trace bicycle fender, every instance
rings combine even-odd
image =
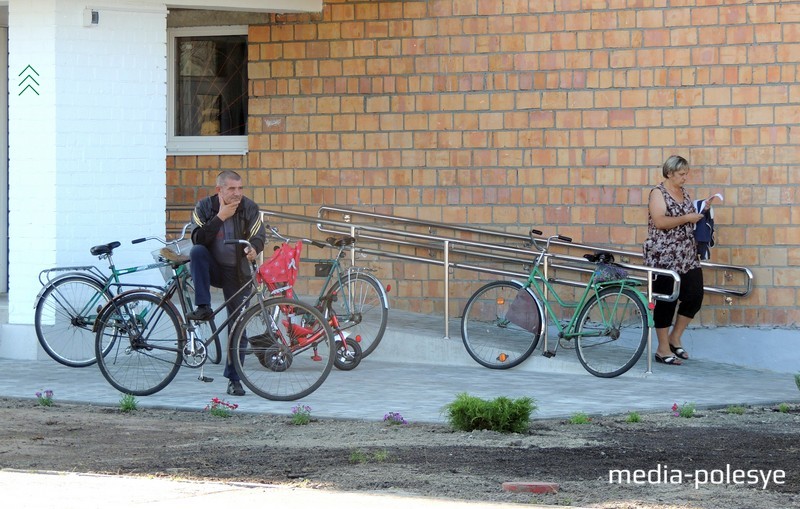
[[[365,277],[370,279],[375,282],[380,291],[384,301],[386,302],[386,309],[389,310],[389,301],[388,296],[384,287],[384,286],[377,278],[370,274],[362,272],[359,272],[360,277]]]
[[[649,307],[652,305],[648,302],[647,296],[637,289],[637,288],[629,286],[625,286],[634,292],[643,304],[646,310],[648,326],[650,328],[654,328],[654,318],[653,314],[654,308]]]
[[[114,297],[114,298],[104,305],[98,313],[98,317],[103,316],[107,310],[115,305],[114,301],[119,298],[133,294],[148,294],[160,298],[164,295],[157,291],[138,288],[122,292]],[[183,315],[177,308],[171,300],[167,301],[163,301],[164,304],[170,306],[179,318],[183,319]],[[101,320],[96,320],[93,326],[92,331],[96,333],[97,331],[97,327]]]
[[[36,308],[42,296],[48,289],[52,287],[60,280],[67,277],[79,277],[85,279],[83,280],[91,281],[98,284],[101,288],[105,286],[105,281],[103,281],[86,273],[80,272],[67,272],[47,282],[39,291],[34,301],[33,307]]]
[[[537,344],[543,334],[547,335],[547,315],[545,314],[545,310],[540,298],[536,294],[530,286],[525,288],[526,291],[531,297],[536,304],[539,314],[541,325],[539,332],[539,338],[537,338]]]

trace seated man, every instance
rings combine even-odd
[[[264,248],[266,235],[257,204],[243,195],[242,179],[235,171],[226,170],[219,174],[216,181],[216,194],[200,200],[195,207],[192,217],[193,226],[192,235],[193,246],[190,252],[192,278],[194,282],[196,309],[188,313],[186,318],[193,320],[208,320],[212,315],[210,287],[222,288],[226,301],[237,292],[251,276],[249,265]],[[229,344],[224,376],[229,379],[227,393],[233,395],[240,396],[245,394],[230,357],[231,347],[230,342],[231,324],[228,325]],[[238,244],[225,244],[225,240],[240,239],[248,240],[255,249],[250,249]],[[228,304],[227,309],[230,315],[247,296],[244,292],[238,299]]]

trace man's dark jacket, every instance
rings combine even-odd
[[[192,240],[194,244],[202,244],[210,249],[223,225],[223,221],[217,216],[220,208],[219,196],[215,194],[199,201],[196,206],[192,215],[193,228],[192,233]],[[247,197],[243,197],[232,219],[234,223],[234,234],[237,239],[248,240],[259,254],[265,249],[266,231],[261,219],[258,205]],[[240,280],[243,282],[251,276],[243,245],[237,245],[236,254],[237,265],[240,269]]]

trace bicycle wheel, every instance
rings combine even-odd
[[[243,383],[259,396],[272,400],[289,401],[304,397],[315,391],[324,381],[330,372],[334,361],[334,336],[329,324],[317,309],[294,299],[284,298],[275,298],[263,301],[263,309],[258,301],[247,309],[231,335],[234,339],[232,361]]]
[[[64,365],[72,367],[85,367],[96,363],[93,326],[99,311],[112,297],[111,293],[105,289],[103,282],[88,276],[76,274],[55,279],[44,291],[38,299],[35,310],[35,328],[38,340],[45,352],[54,360]]]
[[[98,365],[101,372],[111,385],[123,393],[139,396],[154,394],[164,388],[175,376],[180,368],[185,342],[179,318],[171,305],[163,303],[158,295],[143,292],[118,295],[98,319],[96,334],[96,354],[109,349],[108,355],[98,356]]]
[[[376,349],[384,334],[388,318],[388,299],[379,282],[374,276],[364,273],[350,273],[344,276],[341,281],[337,280],[327,294],[328,311],[336,315],[339,322],[339,330],[348,332],[349,336],[359,342],[362,352],[362,358],[366,357]]]
[[[362,357],[362,351],[358,342],[351,338],[346,338],[344,342],[339,339],[337,339],[335,343],[336,347],[336,355],[334,361],[335,367],[340,370],[347,371],[354,369],[359,365]]]
[[[542,321],[538,306],[532,306],[529,313],[534,313],[533,317],[534,323],[538,323],[537,332],[531,332],[512,323],[506,317],[506,313],[522,287],[520,283],[508,281],[496,281],[488,284],[476,291],[467,302],[462,317],[461,330],[463,342],[469,355],[480,364],[491,369],[506,369],[516,366],[528,358],[537,346],[542,331]]]
[[[576,331],[580,334],[577,338],[576,352],[579,360],[586,370],[595,376],[607,378],[615,377],[629,370],[639,359],[646,345],[648,329],[645,305],[633,290],[616,286],[602,289],[588,300],[580,312]]]

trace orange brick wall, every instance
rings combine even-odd
[[[345,206],[442,222],[463,223],[523,233],[532,225],[574,237],[576,241],[639,251],[646,234],[648,189],[660,181],[660,165],[673,152],[686,156],[692,165],[690,192],[697,197],[723,192],[725,203],[715,207],[719,236],[713,261],[751,267],[757,284],[751,296],[726,305],[720,296],[707,295],[699,324],[796,326],[800,321],[800,73],[800,1],[674,0],[488,0],[370,1],[326,0],[321,15],[274,15],[270,24],[249,27],[250,120],[247,157],[178,157],[167,160],[169,206],[190,205],[209,190],[220,167],[242,170],[253,197],[266,208],[315,216],[319,205]],[[393,263],[388,276],[397,289],[391,305],[432,312],[441,308],[441,268]],[[170,222],[181,222],[187,212],[171,212]],[[464,283],[455,290],[468,294],[473,287]]]

